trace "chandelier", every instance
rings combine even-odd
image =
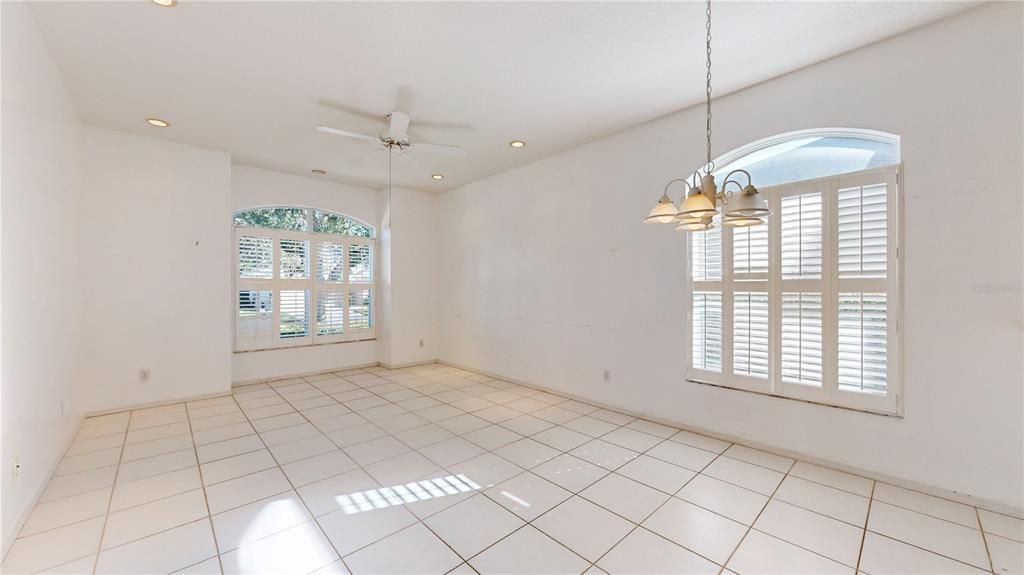
[[[711,102],[711,0],[707,0],[706,13],[706,134],[707,148],[706,165],[694,173],[691,180],[676,178],[666,184],[663,194],[649,214],[643,221],[647,223],[676,224],[676,231],[705,231],[714,227],[713,221],[716,215],[721,215],[721,224],[730,227],[747,227],[763,224],[772,211],[754,188],[749,172],[741,169],[733,170],[726,175],[719,191],[713,174],[715,167],[712,157]],[[683,184],[685,192],[677,209],[668,193],[670,186],[676,182]],[[730,185],[736,186],[736,192],[728,190]],[[745,178],[745,186],[738,178]]]

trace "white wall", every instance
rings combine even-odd
[[[372,190],[332,182],[328,180],[290,175],[278,172],[243,166],[233,166],[231,212],[262,206],[290,206],[315,207],[343,213],[374,226],[378,223],[377,193]],[[236,383],[324,371],[354,366],[378,363],[378,341],[360,341],[280,350],[234,353],[232,361],[232,380]],[[229,306],[224,321],[234,330],[234,308]],[[224,216],[224,225],[231,227],[230,213]],[[229,264],[225,272],[232,279],[233,266]],[[233,249],[229,240],[228,249]]]
[[[83,149],[86,177],[86,200],[79,215],[84,231],[77,244],[82,263],[88,268],[78,303],[85,307],[85,380],[77,386],[83,408],[90,411],[228,391],[231,380],[231,327],[225,319],[231,304],[230,156],[226,153],[96,128],[86,128]],[[152,381],[140,384],[138,371],[143,368],[151,369]]]
[[[379,278],[378,316],[384,329],[379,333],[381,345],[380,360],[382,364],[395,367],[437,360],[439,347],[438,314],[438,263],[437,210],[438,196],[409,189],[393,188],[389,207],[387,190],[380,191],[381,219],[381,271]]]
[[[773,134],[815,127],[851,127],[881,130],[901,135],[905,191],[905,419],[888,418],[685,382],[684,291],[685,254],[682,240],[671,228],[640,223],[670,177],[687,176],[703,159],[703,108],[694,108],[455,190],[441,197],[441,359],[526,381],[662,418],[894,477],[956,491],[1021,508],[1023,495],[1022,360],[1022,277],[1022,5],[1009,3],[987,6],[716,100],[714,142],[718,154]],[[1012,287],[1001,293],[979,293],[974,286],[987,282]],[[611,384],[601,381],[605,368],[612,372]]]
[[[74,289],[78,284],[80,268],[76,251],[81,191],[79,146],[80,126],[69,94],[25,4],[4,2],[0,11],[2,22],[2,224],[2,369],[2,464],[0,470],[2,493],[0,532],[4,550],[13,541],[14,529],[57,462],[78,421],[81,410],[73,401],[72,387],[82,382],[79,367],[83,295]],[[17,455],[21,465],[18,478],[13,480],[12,460]]]

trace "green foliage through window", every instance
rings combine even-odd
[[[312,209],[285,207],[275,207],[271,208],[258,208],[234,213],[234,225],[238,226],[312,232],[337,235],[373,238],[372,227],[338,213]]]
[[[349,236],[372,237],[372,231],[369,227],[354,220],[339,214],[317,210],[313,210],[313,232]]]
[[[301,208],[258,208],[234,214],[234,222],[236,226],[242,226],[301,231],[307,231],[306,209]]]

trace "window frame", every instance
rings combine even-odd
[[[361,220],[336,211],[319,208],[274,205],[253,207],[233,212],[233,318],[233,353],[242,353],[371,340],[376,338],[377,272],[377,244],[375,228]],[[262,340],[248,339],[240,334],[239,309],[239,294],[243,291],[271,291],[272,299],[271,337]],[[272,278],[240,278],[240,247],[241,237],[270,237],[272,241]],[[234,224],[234,216],[248,211],[274,208],[303,209],[306,216],[306,231]],[[305,336],[282,338],[280,333],[281,291],[307,291],[306,304],[307,332]],[[288,239],[308,242],[307,262],[308,278],[281,278],[281,241]],[[342,333],[318,335],[317,310],[321,293],[340,293],[343,304]],[[344,235],[313,231],[313,211],[329,213],[349,219],[369,229],[371,236]],[[318,266],[318,250],[321,243],[341,244],[343,253],[342,281],[321,282]],[[369,289],[370,303],[369,310],[370,326],[366,328],[354,328],[349,325],[350,317],[349,304],[350,294]],[[350,246],[368,245],[370,249],[370,281],[350,281]]]
[[[772,209],[772,215],[768,220],[769,269],[768,286],[769,302],[768,379],[733,373],[734,318],[735,292],[759,290],[737,289],[733,263],[733,238],[736,228],[720,228],[721,258],[721,280],[693,280],[693,234],[686,234],[686,310],[685,335],[688,346],[686,357],[686,381],[876,414],[901,417],[903,413],[903,344],[902,340],[903,280],[903,206],[902,163],[889,166],[777,185],[759,190]],[[796,285],[819,281],[807,279],[782,280],[781,265],[781,206],[783,196],[822,191],[822,272],[820,281],[822,302],[822,384],[820,388],[782,381],[781,372],[781,309],[783,281]],[[838,328],[840,287],[844,285],[860,288],[853,291],[870,292],[884,283],[886,298],[886,395],[846,391],[838,385]],[[837,198],[840,189],[880,183],[886,183],[886,265],[885,279],[840,279],[838,272]],[[694,367],[693,310],[694,292],[717,291],[721,294],[721,372]]]

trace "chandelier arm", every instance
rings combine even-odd
[[[685,186],[684,193],[684,199],[693,188],[685,178],[676,178],[669,181],[666,185],[664,190],[663,195],[667,196],[669,188],[673,183],[680,182]]]
[[[747,185],[752,185],[752,178],[749,172],[743,169],[735,169],[728,173],[725,178],[726,184],[728,181],[732,181],[738,185],[740,184],[734,180],[731,179],[734,174],[742,174],[746,176],[747,181]],[[723,182],[723,189],[725,184]],[[743,186],[741,184],[741,190]]]

